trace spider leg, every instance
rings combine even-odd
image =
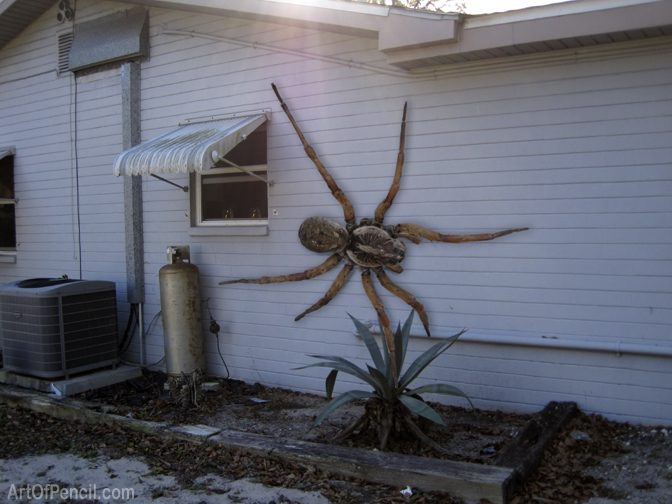
[[[429,338],[430,334],[428,317],[423,304],[418,301],[414,296],[394,283],[387,275],[382,268],[375,268],[374,272],[383,287],[409,305],[416,311],[423,324],[423,325]]]
[[[281,96],[275,84],[271,84],[274,91],[280,103],[282,108],[296,131],[302,143],[304,150],[309,158],[313,161],[323,179],[324,179],[336,200],[340,203],[344,211],[344,217],[347,224],[355,226],[355,216],[354,209],[348,197],[339,187],[322,163],[312,147],[305,138],[299,127]]]
[[[315,311],[329,303],[340,291],[346,282],[353,269],[354,265],[348,262],[343,268],[323,297],[316,303],[301,314],[295,318],[295,322],[301,319],[306,315]]]
[[[396,168],[393,182],[386,198],[378,206],[375,212],[375,223],[382,224],[386,212],[390,207],[400,187],[400,182],[404,160],[405,135],[406,123],[407,101],[404,106],[403,113],[400,136],[400,145],[398,155]]]
[[[408,234],[421,237],[433,242],[464,243],[464,242],[485,241],[491,240],[516,232],[528,230],[530,228],[525,228],[511,229],[494,233],[478,234],[453,235],[449,234],[445,235],[425,228],[417,224],[405,223],[397,225],[396,234]]]
[[[419,245],[422,243],[422,239],[419,237],[414,235],[401,233],[393,234],[394,239],[395,238],[399,238],[408,240],[417,245]]]
[[[364,289],[379,318],[382,325],[387,346],[390,356],[390,363],[393,373],[395,386],[398,385],[398,371],[396,368],[396,356],[394,338],[390,326],[390,322],[388,317],[385,312],[383,303],[375,291],[371,277],[371,273],[369,268],[361,268],[362,281]]]
[[[339,254],[332,254],[325,262],[318,266],[306,270],[302,272],[293,274],[269,277],[261,277],[257,279],[240,279],[220,282],[219,285],[225,285],[237,283],[260,284],[266,284],[299,281],[313,278],[328,272],[336,266],[342,259]]]

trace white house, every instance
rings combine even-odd
[[[0,284],[24,278],[67,276],[116,282],[121,336],[133,305],[142,311],[143,339],[136,333],[124,358],[153,364],[164,356],[158,277],[169,245],[190,245],[192,261],[200,270],[207,371],[226,376],[214,338],[207,330],[211,316],[221,325],[220,349],[233,378],[311,392],[323,392],[325,370],[296,368],[313,362],[308,354],[337,354],[356,361],[367,356],[346,313],[364,321],[377,318],[356,272],[332,302],[295,323],[294,318],[325,295],[339,268],[312,280],[268,285],[216,285],[223,280],[295,273],[317,265],[327,258],[302,248],[296,233],[303,219],[317,214],[342,222],[343,211],[307,155],[270,86],[275,83],[306,137],[354,207],[357,218],[371,217],[390,187],[396,164],[403,105],[408,102],[405,161],[400,190],[386,216],[386,224],[410,222],[444,233],[484,233],[525,226],[531,229],[486,242],[409,244],[403,272],[393,279],[425,305],[434,337],[448,336],[465,327],[470,331],[423,375],[425,380],[455,383],[481,408],[534,412],[550,401],[576,401],[584,411],[645,424],[672,423],[672,0],[583,0],[483,16],[439,14],[336,0],[68,0],[1,0],[0,5],[0,213]],[[191,124],[199,136],[205,120],[220,119],[216,141],[241,142],[229,155],[273,183],[269,185],[206,157],[200,173],[173,148],[151,169],[176,186],[148,175],[128,176],[151,168],[120,155],[131,147]],[[410,310],[406,303],[377,287],[392,322],[405,319]],[[418,323],[409,350],[415,355],[432,344]],[[344,378],[337,391],[358,387]]]

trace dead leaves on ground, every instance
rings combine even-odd
[[[579,412],[568,424],[561,429],[552,444],[546,451],[539,467],[509,504],[572,504],[585,502],[594,496],[609,496],[609,490],[603,487],[600,481],[590,476],[584,475],[579,471],[583,468],[599,464],[602,458],[619,455],[625,452],[622,446],[614,441],[616,437],[627,431],[628,425],[609,421],[598,415],[586,415]],[[586,433],[590,440],[574,439],[572,432]]]

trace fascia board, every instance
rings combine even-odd
[[[181,0],[127,0],[128,2],[141,5],[230,16],[345,33],[353,33],[370,38],[378,38],[380,50],[386,52],[432,46],[457,42],[457,34],[459,15],[433,13],[395,8],[372,4],[323,0],[195,0],[188,2]]]
[[[458,41],[458,28],[460,15],[434,15],[430,17],[412,16],[391,12],[379,33],[379,50],[386,53],[402,50],[406,50],[454,43]]]
[[[466,19],[459,32],[458,43],[387,53],[387,60],[389,64],[403,65],[413,61],[470,52],[508,47],[518,44],[527,44],[576,37],[597,35],[606,33],[668,25],[672,24],[672,0],[659,0],[593,11],[571,12],[556,10],[557,15],[540,15],[524,18],[518,21],[511,21],[511,16],[491,15],[479,16]],[[537,8],[539,14],[543,14],[543,8]],[[606,5],[603,1],[596,5]]]
[[[380,31],[390,11],[389,7],[371,4],[364,4],[323,0],[289,0],[285,1],[265,0],[125,0],[126,2],[144,6],[203,13],[221,16],[228,16],[296,26],[301,26],[329,31],[354,33],[367,38],[377,38]]]
[[[665,0],[642,5],[636,5],[593,12],[580,13],[559,17],[554,17],[532,21],[523,21],[512,24],[512,37],[510,41],[514,44],[520,44],[540,41],[574,37],[588,36],[621,31],[647,28],[672,24],[672,0]]]

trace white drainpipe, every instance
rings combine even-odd
[[[483,344],[545,348],[549,348],[579,351],[590,351],[616,354],[619,358],[622,354],[664,357],[672,357],[672,346],[629,343],[618,341],[603,342],[605,341],[563,339],[556,337],[532,337],[505,335],[476,334],[468,332],[459,337],[459,342],[478,343]],[[362,321],[374,335],[380,335],[378,324],[370,320]],[[425,334],[411,334],[411,337],[422,338],[427,338]],[[359,338],[359,333],[354,330],[353,335]]]

